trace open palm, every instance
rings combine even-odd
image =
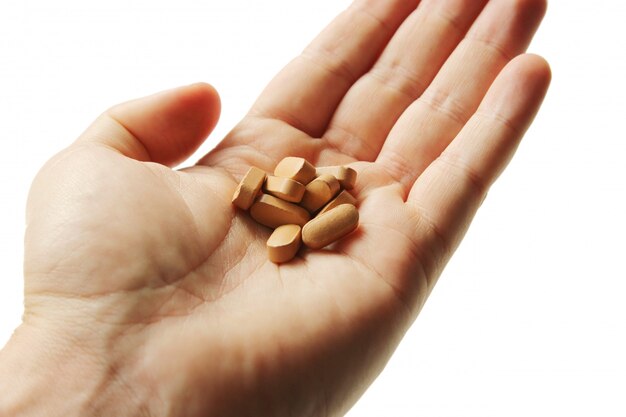
[[[108,415],[193,416],[327,416],[343,414],[377,375],[421,307],[491,185],[507,163],[539,107],[551,77],[546,62],[537,56],[522,55],[545,12],[544,0],[478,0],[474,1],[358,0],[273,80],[248,114],[215,149],[194,166],[180,170],[169,168],[189,156],[215,126],[220,102],[213,88],[202,83],[115,106],[101,116],[76,143],[52,159],[40,172],[30,193],[27,216],[25,327],[44,329],[89,370],[90,377],[75,384],[83,394],[63,403],[64,415],[79,407]],[[270,171],[284,156],[302,156],[316,165],[348,164],[359,172],[356,189],[361,221],[357,231],[328,250],[303,251],[290,263],[278,266],[268,261],[264,246],[270,232],[229,203],[236,184],[251,164]]]

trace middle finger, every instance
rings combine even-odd
[[[358,160],[371,161],[375,159],[386,137],[398,118],[407,107],[423,93],[447,58],[460,41],[471,24],[485,4],[487,0],[424,0],[402,25],[371,70],[351,88],[339,106],[324,136],[333,149],[337,149],[342,153]]]
[[[406,109],[390,133],[377,160],[407,191],[419,175],[446,147],[470,118],[495,78],[508,62],[527,48],[545,12],[546,0],[491,0],[464,39],[452,54],[423,95]]]

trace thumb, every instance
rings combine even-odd
[[[220,100],[217,92],[210,84],[198,83],[192,85],[176,88],[114,106],[102,114],[81,136],[77,142],[82,143],[90,142],[103,144],[133,159],[154,162],[169,166],[173,166],[183,161],[197,149],[217,124],[220,112]]]

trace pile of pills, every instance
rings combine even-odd
[[[315,167],[303,158],[293,157],[286,157],[275,167],[274,175],[269,175],[259,168],[251,167],[236,189],[232,201],[234,205],[244,210],[249,210],[250,216],[257,222],[274,230],[267,242],[268,257],[272,262],[281,263],[291,260],[297,253],[302,243],[313,249],[320,249],[340,239],[355,230],[358,226],[359,216],[356,206],[356,199],[347,191],[353,188],[356,181],[356,171],[346,166]]]

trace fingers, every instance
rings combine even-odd
[[[346,92],[359,77],[369,69],[400,24],[417,5],[420,0],[356,0],[346,11],[341,14],[323,31],[303,53],[282,70],[268,86],[254,105],[250,115],[281,120],[313,137],[321,136],[338,104]]]
[[[463,1],[457,0],[424,0],[410,17],[406,19],[372,69],[352,87],[338,108],[324,136],[333,147],[359,160],[371,161],[376,158],[384,141],[398,118],[407,107],[424,92],[443,64],[462,38],[486,2],[486,0]]]
[[[402,183],[407,191],[430,162],[440,154],[461,129],[474,112],[497,75],[510,59],[523,52],[527,47],[545,12],[545,0],[494,0],[489,2],[464,39],[455,50],[423,95],[406,110],[392,130],[377,159],[393,177]]]
[[[220,99],[214,88],[207,84],[199,83],[193,85],[172,89],[149,96],[120,104],[110,109],[98,118],[79,139],[79,143],[95,142],[106,145],[131,158],[143,161],[151,161],[170,166],[180,163],[193,153],[215,127],[220,113]]]
[[[476,112],[459,134],[446,149],[424,172],[417,181],[410,192],[407,203],[416,209],[421,224],[428,228],[426,235],[434,242],[425,242],[431,246],[443,246],[443,253],[449,256],[458,244],[491,185],[506,166],[513,155],[522,137],[538,110],[549,86],[551,76],[549,66],[543,58],[532,55],[521,55],[508,64],[495,81]]]

